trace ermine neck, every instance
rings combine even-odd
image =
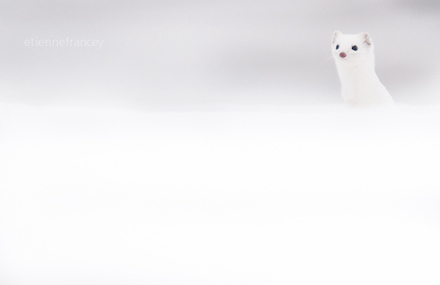
[[[342,63],[338,65],[338,70],[340,74],[340,77],[342,84],[350,82],[352,83],[353,80],[357,81],[358,80],[363,82],[368,81],[377,77],[375,71],[374,63],[374,59],[370,60],[360,61],[354,64],[348,63],[349,64]]]

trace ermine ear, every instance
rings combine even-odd
[[[371,38],[369,34],[365,32],[364,32],[362,33],[361,34],[361,35],[363,39],[364,43],[365,43],[370,46],[373,44],[371,43],[373,43]]]
[[[337,38],[341,35],[343,34],[338,30],[334,32],[332,39],[332,43],[334,44]]]

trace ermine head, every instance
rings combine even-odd
[[[339,31],[335,31],[333,35],[332,42],[332,53],[335,60],[337,64],[356,64],[362,61],[370,59],[374,61],[373,44],[372,40],[368,33],[363,32],[356,34],[343,34]]]

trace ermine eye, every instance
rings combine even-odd
[[[338,50],[339,49],[339,45],[336,45],[336,50]]]
[[[352,45],[352,50],[357,51],[358,49],[358,48],[355,44],[353,47]]]

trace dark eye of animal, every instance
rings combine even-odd
[[[358,48],[355,44],[353,47],[352,45],[352,50],[357,51],[358,49]]]
[[[336,50],[338,50],[339,49],[339,45],[336,45]]]

